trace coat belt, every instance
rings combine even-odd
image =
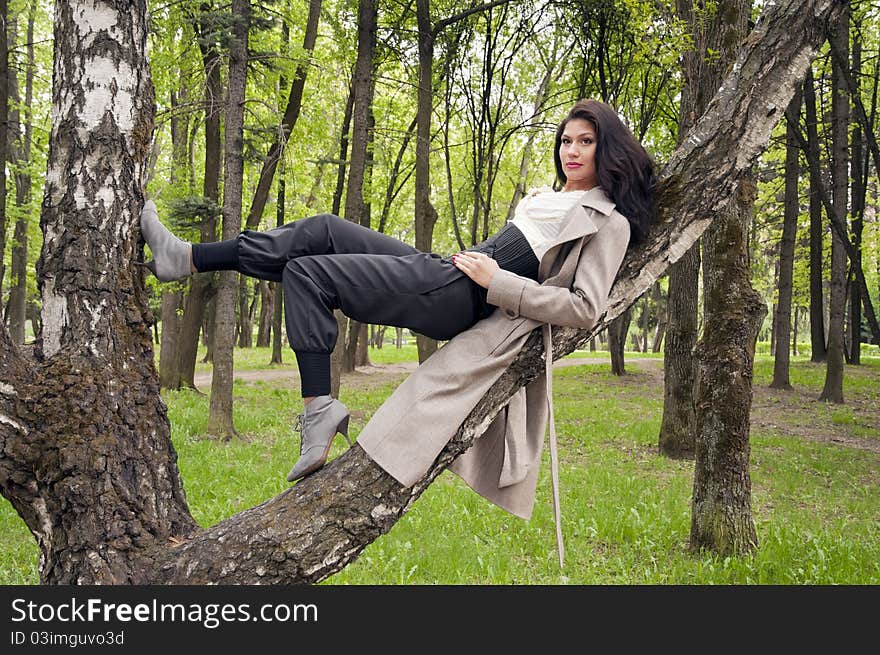
[[[552,380],[553,355],[552,340],[552,328],[550,324],[543,324],[543,337],[545,349],[545,376],[549,418],[549,433],[551,464],[551,471],[553,495],[554,515],[559,563],[560,567],[564,567],[564,547],[561,526],[561,513],[559,487],[558,454],[554,414]]]

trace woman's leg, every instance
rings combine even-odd
[[[348,433],[348,410],[339,400],[330,397],[330,355],[337,340],[337,324],[332,310],[339,309],[354,320],[410,328],[437,339],[448,339],[472,325],[480,317],[484,305],[474,283],[450,263],[434,255],[417,253],[408,255],[338,254],[303,256],[292,259],[286,264],[283,274],[285,316],[290,344],[295,352],[300,372],[303,397],[314,399],[307,403],[299,420],[302,427],[299,458],[286,477],[291,483],[323,466],[336,432]]]
[[[267,231],[246,230],[233,240],[202,244],[193,244],[193,259],[197,271],[224,270],[236,270],[250,276],[278,282],[282,280],[284,267],[291,259],[304,256],[334,254],[364,254],[407,255],[419,252],[415,248],[389,236],[330,214],[322,214],[301,219]]]
[[[362,322],[409,328],[424,335],[440,340],[449,339],[473,324],[480,316],[479,294],[474,284],[450,263],[434,255],[417,253],[403,256],[352,254],[323,255],[299,257],[288,261],[283,274],[285,317],[289,342],[297,357],[302,381],[303,397],[330,394],[330,354],[337,343],[337,323],[332,311],[339,308],[352,319]]]

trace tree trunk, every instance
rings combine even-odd
[[[9,106],[8,101],[9,83],[7,26],[8,16],[8,0],[0,0],[0,290],[2,290],[5,273],[5,254],[7,225],[6,202],[6,164],[8,157],[8,134]]]
[[[33,82],[35,66],[34,42],[34,26],[36,7],[36,0],[30,0],[28,7],[26,42],[27,55],[24,110],[24,130],[18,129],[19,141],[16,147],[19,164],[19,171],[15,173],[16,193],[16,204],[20,212],[15,224],[11,256],[11,282],[9,304],[9,328],[13,343],[24,344],[25,338],[27,295],[28,227],[32,221],[29,206],[32,195],[32,182],[30,173],[27,168],[31,159],[31,144],[33,137],[32,105],[33,101]],[[10,84],[14,78],[10,75]]]
[[[664,349],[664,402],[659,441],[659,453],[676,458],[692,458],[695,447],[695,423],[693,399],[694,375],[693,349],[697,340],[697,308],[700,259],[698,242],[677,262],[669,267],[669,289],[667,303],[666,339]]]
[[[250,0],[232,0],[231,15],[233,19],[230,46],[228,85],[228,100],[225,125],[224,184],[223,201],[223,240],[233,239],[239,234],[241,226],[243,165],[243,121],[247,66],[248,32],[250,17]],[[219,275],[220,282],[216,300],[213,371],[207,434],[226,439],[237,436],[232,420],[233,355],[235,331],[235,306],[239,275],[236,271],[222,271]]]
[[[625,375],[625,368],[624,353],[626,345],[626,338],[631,320],[632,310],[629,308],[610,324],[608,331],[612,374],[620,376]]]
[[[5,329],[0,329],[0,445],[0,488],[32,531],[40,549],[40,582],[69,584],[128,583],[143,577],[148,568],[144,553],[168,547],[169,538],[187,536],[197,529],[187,507],[153,363],[149,314],[141,269],[130,266],[130,260],[142,257],[137,227],[143,199],[141,192],[153,126],[154,96],[145,54],[147,31],[145,2],[135,0],[122,11],[114,5],[67,1],[56,5],[52,128],[41,223],[45,236],[37,270],[42,301],[43,329],[34,358],[17,350]],[[94,39],[95,25],[102,26],[106,39]],[[109,43],[115,44],[113,58],[106,56]]]
[[[351,155],[347,185],[344,217],[348,220],[370,227],[364,195],[367,190],[370,131],[370,121],[374,87],[372,78],[374,71],[374,55],[377,30],[377,9],[375,0],[358,0],[358,51],[352,83],[353,97]],[[337,340],[337,347],[343,350],[335,355],[334,362],[338,362],[340,375],[354,370],[357,339],[361,329],[357,322],[350,321],[340,312],[336,312],[339,326],[339,334],[348,336]],[[331,379],[337,367],[331,365]],[[338,382],[332,382],[333,387],[338,388]]]
[[[257,347],[266,348],[270,346],[271,342],[271,335],[272,321],[274,314],[274,301],[275,297],[274,288],[277,284],[260,280],[258,284],[260,303],[260,314],[258,326],[258,335],[256,345]]]
[[[180,329],[181,323],[179,313],[183,305],[183,295],[179,284],[162,286],[161,317],[162,330],[159,369],[160,388],[179,389],[181,385]],[[170,100],[172,111],[170,126],[172,145],[172,163],[170,179],[172,188],[185,185],[179,172],[187,169],[188,118],[179,115],[180,105],[180,96],[186,94],[184,90],[179,94],[172,91]]]
[[[663,296],[659,281],[658,279],[653,288],[654,302],[657,309],[657,325],[651,349],[653,353],[659,353],[662,345],[666,330],[668,310],[666,301]]]
[[[847,257],[842,238],[836,231],[832,230],[829,319],[825,385],[818,399],[836,403],[843,403],[844,339],[844,321],[846,298]],[[848,158],[849,141],[848,137],[850,110],[849,104],[850,100],[844,77],[845,73],[840,61],[834,58],[832,64],[832,160],[833,210],[839,223],[845,223],[848,210],[849,163]],[[849,53],[849,10],[845,9],[839,22],[829,26],[829,41],[840,50]]]
[[[415,247],[422,252],[431,252],[432,248],[434,226],[437,220],[437,213],[430,199],[430,157],[431,121],[433,105],[432,96],[434,33],[430,18],[430,0],[417,0],[417,9],[419,72],[417,95],[417,118],[415,204]],[[416,338],[419,363],[424,361],[437,350],[437,341],[417,333]]]
[[[159,379],[161,388],[168,389],[180,389],[179,322],[178,312],[182,305],[182,293],[179,289],[163,291],[161,305],[161,341],[159,369],[160,373]]]
[[[757,186],[751,171],[742,171],[727,206],[720,209],[720,216],[706,232],[703,242],[704,323],[702,336],[695,349],[696,375],[694,393],[696,439],[690,546],[693,550],[707,548],[724,555],[749,553],[758,543],[751,511],[751,487],[749,473],[749,434],[754,352],[758,331],[767,312],[766,305],[751,285],[749,238]],[[736,58],[735,47],[746,36],[752,0],[724,0],[718,4],[718,63],[722,68],[733,64]],[[721,70],[708,74],[701,83],[714,90],[722,81]],[[788,348],[786,335],[782,348]]]
[[[705,324],[702,338],[695,351],[698,369],[695,397],[697,431],[690,543],[691,550],[710,549],[722,555],[743,555],[757,547],[757,536],[751,513],[751,487],[749,471],[749,434],[754,350],[758,331],[768,309],[758,293],[751,287],[748,255],[747,234],[757,188],[753,181],[743,176],[740,188],[729,210],[721,214],[703,236],[706,265],[704,269]]]
[[[133,281],[128,260],[136,255],[138,217],[143,200],[130,191],[140,188],[151,129],[152,97],[144,54],[146,43],[145,4],[137,1],[124,7],[101,5],[107,16],[95,17],[93,4],[59,4],[53,128],[43,225],[46,233],[40,270],[45,328],[38,348],[48,359],[38,363],[12,345],[5,329],[0,328],[0,486],[37,538],[41,551],[41,581],[68,583],[303,583],[320,581],[350,563],[368,544],[389,530],[435,478],[478,437],[490,420],[517,390],[544,372],[543,346],[537,329],[512,364],[472,412],[422,480],[407,489],[378,467],[357,445],[284,493],[205,530],[199,529],[188,512],[153,364],[142,272]],[[717,98],[661,172],[658,191],[659,219],[644,243],[627,254],[611,294],[607,311],[592,330],[554,329],[554,356],[565,356],[604,328],[642,295],[668,266],[688,250],[733,192],[733,184],[754,162],[823,38],[822,26],[840,11],[842,3],[823,0],[771,3]],[[73,21],[135,31],[134,44],[119,50],[126,58],[122,77],[103,56],[81,52],[89,41]],[[112,82],[118,103],[98,118],[85,112],[92,88],[103,96]],[[79,207],[76,202],[114,190],[114,202]],[[83,155],[97,152],[98,145],[121,150],[90,161]],[[92,256],[82,260],[71,239],[78,238]],[[69,161],[80,171],[76,177],[63,174]],[[61,274],[76,269],[76,277]]]
[[[800,93],[796,93],[786,112],[787,126],[785,173],[785,192],[783,225],[780,245],[779,264],[778,301],[775,309],[776,313],[775,321],[777,333],[773,377],[770,388],[791,389],[789,374],[790,353],[789,346],[789,339],[791,331],[791,321],[794,253],[799,211],[799,147],[795,132],[799,129],[799,117],[802,98]]]
[[[241,275],[238,281],[238,298],[239,308],[236,325],[236,331],[239,348],[251,348],[253,345],[253,318],[250,309],[252,302],[252,297],[250,281],[248,277]]]
[[[811,361],[817,363],[826,361],[826,349],[824,319],[823,275],[823,245],[824,231],[822,217],[822,204],[819,195],[822,180],[814,174],[821,169],[817,122],[815,87],[811,68],[808,68],[806,80],[804,84],[804,99],[808,146],[805,153],[810,164],[809,206],[810,216],[810,320],[811,342]]]
[[[868,163],[864,159],[862,143],[863,137],[860,122],[855,120],[851,140],[852,166],[852,184],[851,188],[852,208],[851,213],[852,241],[856,257],[852,263],[853,268],[862,269],[862,241],[865,192],[863,175]],[[850,288],[849,321],[848,323],[851,335],[849,358],[849,363],[859,366],[861,353],[862,293],[860,285],[854,282]],[[861,26],[857,26],[854,32],[852,50],[852,77],[855,87],[852,94],[855,99],[860,94],[861,66]]]
[[[205,156],[203,186],[203,196],[219,206],[219,182],[221,171],[221,112],[222,102],[221,59],[216,43],[208,40],[211,29],[204,12],[199,20],[192,19],[192,25],[197,34],[206,80],[204,105],[205,109]],[[190,277],[190,290],[186,298],[180,330],[180,366],[181,386],[195,388],[194,379],[199,337],[204,322],[207,305],[216,294],[213,275],[205,273]],[[202,243],[213,242],[217,239],[217,217],[212,215],[202,222],[200,238]]]

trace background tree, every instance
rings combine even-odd
[[[825,385],[819,399],[838,403],[843,403],[844,331],[847,256],[840,235],[832,229],[831,248],[830,292],[826,371]],[[844,223],[848,214],[849,119],[850,115],[849,96],[844,77],[844,63],[833,58],[832,117],[832,159],[833,211],[838,221]],[[847,8],[838,22],[829,26],[829,40],[832,46],[849,53],[849,12]]]
[[[243,168],[243,122],[248,59],[248,34],[250,26],[250,0],[233,0],[231,7],[231,37],[229,51],[228,97],[225,124],[223,220],[222,238],[226,240],[236,238],[241,229]],[[235,303],[238,287],[238,274],[233,271],[223,271],[219,273],[220,283],[216,302],[215,337],[215,348],[210,408],[207,433],[224,438],[236,436],[232,415],[233,356],[235,321]]]

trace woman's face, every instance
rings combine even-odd
[[[596,141],[596,129],[592,122],[582,119],[572,119],[565,125],[559,149],[559,155],[567,180],[563,191],[588,190],[597,184],[595,161]]]

